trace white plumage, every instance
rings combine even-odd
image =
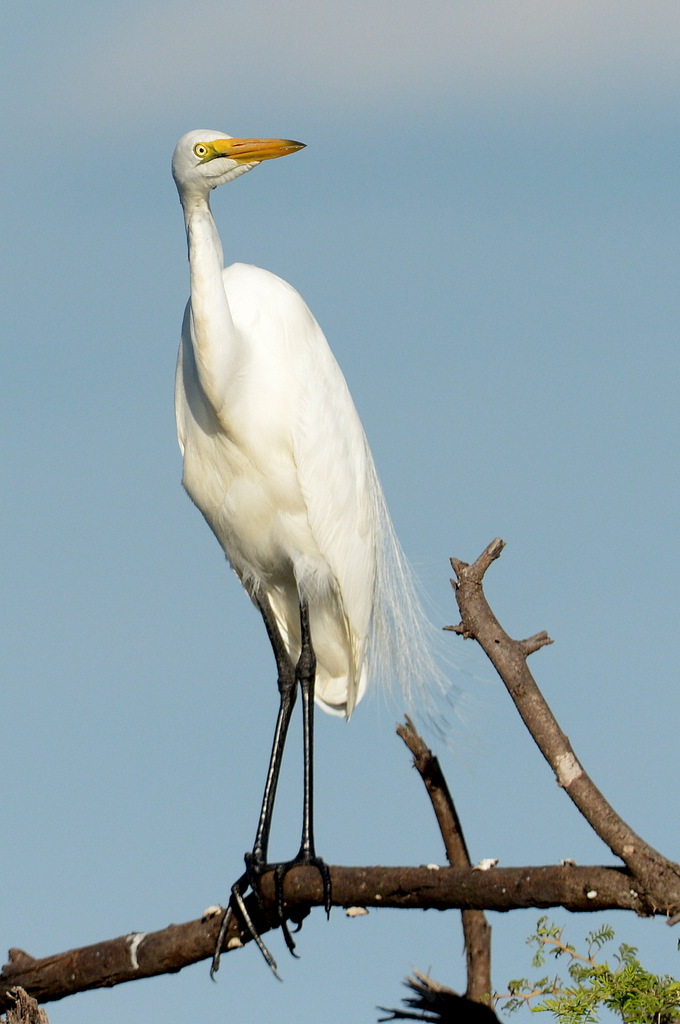
[[[176,393],[178,435],[184,459],[183,483],[219,540],[231,564],[248,591],[266,594],[294,662],[299,654],[299,593],[308,598],[311,630],[317,661],[315,700],[326,710],[349,716],[366,687],[365,655],[375,591],[377,536],[381,517],[365,437],[345,381],[320,328],[297,292],[279,278],[257,267],[234,264],[221,273],[228,302],[219,321],[209,323],[209,344],[201,346],[195,314],[188,307],[178,362]],[[192,304],[200,284],[192,272]]]
[[[176,414],[185,488],[212,528],[236,574],[262,614],[277,661],[280,705],[255,845],[246,858],[246,873],[232,886],[232,901],[222,923],[213,963],[214,972],[231,914],[237,910],[274,972],[277,966],[252,924],[243,895],[270,867],[267,856],[271,819],[285,740],[298,688],[302,694],[304,749],[304,813],[300,851],[293,860],[274,867],[279,915],[289,949],[295,946],[284,920],[283,878],[293,864],[314,865],[322,875],[326,910],[331,911],[331,882],[328,867],[315,853],[313,830],[313,697],[326,712],[349,717],[375,672],[398,678],[408,698],[414,684],[427,692],[443,680],[430,654],[426,623],[393,530],[363,430],[343,376],[320,328],[299,294],[287,283],[265,270],[237,263],[224,269],[222,245],[209,206],[210,191],[266,160],[300,150],[301,144],[285,140],[235,139],[216,131],[193,131],[180,140],[173,156],[173,172],[185,215],[192,294],[185,314],[176,377]]]
[[[238,140],[214,131],[193,131],[180,140],[173,158],[173,172],[184,210],[191,272],[191,297],[185,315],[176,378],[176,414],[185,489],[202,512],[248,593],[267,596],[294,662],[299,654],[299,596],[308,599],[312,639],[317,659],[315,699],[324,710],[349,717],[374,671],[397,676],[407,694],[425,678],[436,685],[442,679],[431,657],[425,623],[409,573],[391,525],[364,432],[341,371],[320,328],[301,296],[289,284],[261,268],[236,263],[224,269],[222,247],[209,206],[209,191],[268,159],[303,147],[285,140]]]

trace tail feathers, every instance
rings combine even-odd
[[[447,676],[437,655],[437,648],[442,646],[442,634],[432,623],[425,612],[418,594],[418,582],[396,535],[374,467],[375,478],[376,514],[378,518],[375,534],[378,538],[376,591],[368,654],[371,679],[379,678],[395,698],[401,696],[405,703],[405,711],[423,721],[448,743],[451,738],[448,718],[460,691]]]

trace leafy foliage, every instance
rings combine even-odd
[[[598,1008],[605,1007],[617,1014],[625,1024],[675,1024],[680,1021],[680,982],[668,976],[658,976],[644,969],[637,958],[637,949],[625,944],[620,945],[614,957],[615,966],[611,967],[608,961],[598,962],[596,958],[606,944],[614,940],[614,929],[606,924],[587,935],[585,951],[581,953],[563,939],[563,930],[543,917],[538,920],[537,931],[526,942],[536,948],[532,963],[533,968],[543,967],[549,958],[558,959],[566,957],[570,984],[565,984],[559,976],[546,975],[532,982],[523,977],[509,982],[507,996],[498,996],[497,1001],[506,999],[502,1009],[512,1012],[542,996],[542,1001],[531,1007],[534,1012],[548,1011],[562,1024],[591,1024],[598,1021]]]

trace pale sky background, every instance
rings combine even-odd
[[[372,446],[398,533],[428,596],[437,625],[457,621],[447,557],[473,559],[496,534],[509,545],[487,579],[487,593],[503,625],[518,638],[547,628],[556,643],[532,657],[532,669],[586,768],[626,820],[662,852],[678,859],[678,431],[680,6],[674,2],[393,0],[389,2],[42,2],[4,1],[1,24],[4,371],[2,375],[4,716],[1,949],[16,945],[36,956],[190,919],[225,898],[253,838],[276,708],[275,672],[264,630],[201,517],[182,492],[172,404],[174,361],[188,282],[183,223],[168,164],[177,138],[194,127],[301,139],[305,152],[259,169],[215,194],[213,205],[227,258],[259,263],[299,288],[322,325],[348,380]],[[289,958],[279,935],[270,937],[285,982],[271,978],[255,947],[227,956],[215,986],[204,963],[173,976],[86,994],[47,1007],[52,1024],[170,1021],[324,1024],[375,1021],[377,1004],[397,1006],[403,977],[416,966],[457,989],[465,986],[459,915],[392,911],[349,921],[336,909],[330,924],[316,911],[299,935],[300,961]],[[614,862],[558,788],[494,675],[471,645],[444,633],[462,696],[452,752],[437,746],[475,858],[498,856],[504,865]],[[401,709],[373,694],[348,724],[318,715],[318,851],[333,864],[416,864],[445,861],[429,804],[393,727]],[[619,939],[638,946],[649,969],[680,975],[679,929],[609,913]],[[540,914],[493,915],[495,987],[532,970],[525,941]],[[297,850],[301,788],[296,728],[277,807],[272,853],[286,857]],[[600,920],[554,913],[575,943]]]

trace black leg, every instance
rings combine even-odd
[[[259,877],[265,869],[273,809],[286,737],[297,695],[297,681],[295,669],[284,643],[267,597],[254,596],[263,618],[274,654],[278,670],[279,709],[257,831],[253,850],[245,856],[246,871],[232,887],[232,899],[224,914],[217,941],[210,974],[213,978],[219,967],[221,951],[233,912],[233,907],[236,906],[247,930],[255,941],[274,974],[279,978],[276,962],[262,940],[250,917],[243,897],[250,886],[257,895]]]
[[[301,652],[297,665],[293,666],[267,598],[254,597],[264,620],[277,664],[280,702],[272,749],[254,847],[245,857],[246,871],[232,887],[232,898],[223,918],[213,959],[211,977],[218,970],[221,950],[235,907],[274,974],[279,977],[276,963],[254,926],[243,898],[249,886],[258,894],[259,877],[268,868],[267,859],[272,816],[285,743],[299,683],[301,689],[303,713],[304,761],[303,825],[300,850],[294,860],[275,865],[275,886],[278,914],[286,943],[290,952],[294,953],[295,945],[286,922],[283,894],[283,884],[286,873],[293,867],[300,865],[314,865],[322,875],[326,913],[331,914],[331,882],[327,865],[315,853],[313,826],[313,748],[314,694],[316,663],[310,631],[308,606],[303,598],[300,602]]]
[[[313,821],[313,776],[314,758],[313,743],[314,721],[314,698],[316,663],[309,623],[309,613],[306,600],[300,599],[301,651],[295,671],[296,677],[300,685],[303,711],[304,773],[303,820],[301,844],[298,854],[292,861],[278,864],[275,869],[275,887],[278,912],[284,937],[289,950],[294,953],[295,945],[285,920],[283,892],[284,877],[290,869],[299,865],[315,866],[320,872],[323,882],[325,910],[330,915],[332,893],[330,875],[327,865],[315,852]]]
[[[316,666],[316,658],[312,645],[307,602],[300,602],[301,635],[301,652],[296,671],[300,683],[303,713],[304,774],[303,823],[301,845],[299,856],[313,858],[315,854],[314,845],[313,814],[313,771],[314,767],[313,746],[314,718],[314,697]]]
[[[262,872],[266,863],[273,810],[284,748],[291,717],[297,696],[297,674],[284,643],[267,599],[265,598],[258,602],[274,653],[278,672],[278,686],[280,703],[258,826],[253,851],[246,858],[247,871]]]

